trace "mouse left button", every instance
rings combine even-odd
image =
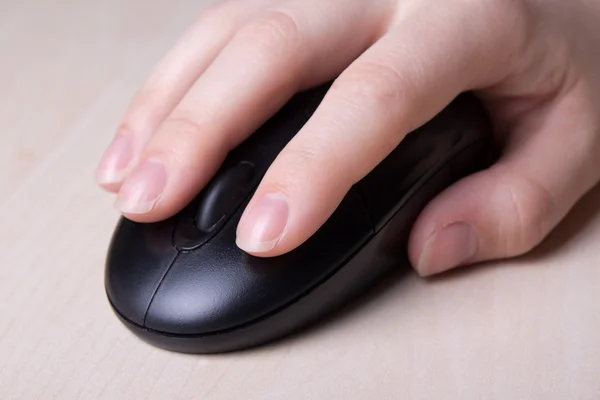
[[[122,317],[138,325],[143,326],[146,313],[153,296],[161,281],[175,259],[178,253],[177,249],[172,246],[171,238],[174,226],[174,220],[172,219],[152,224],[137,223],[122,217],[114,232],[108,253],[105,270],[105,285],[106,293],[113,308]]]

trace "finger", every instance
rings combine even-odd
[[[135,161],[159,126],[180,101],[196,80],[206,69],[243,23],[277,0],[257,0],[250,2],[229,0],[215,3],[202,12],[199,18],[159,63],[132,101],[125,113],[113,141],[105,153],[97,168],[96,177],[97,183],[110,192],[114,192],[118,190],[130,167]]]
[[[539,244],[577,202],[600,178],[599,160],[596,156],[600,147],[594,119],[595,110],[581,93],[573,93],[557,101],[546,110],[533,110],[527,120],[519,121],[519,125],[512,134],[506,155],[492,168],[467,178],[450,188],[428,205],[417,221],[411,234],[409,249],[412,264],[422,276],[432,275],[460,266],[482,261],[518,256],[527,252]]]
[[[153,221],[165,218],[175,213],[191,200],[214,173],[229,150],[237,145],[255,130],[296,92],[308,84],[312,84],[336,73],[368,46],[379,27],[374,25],[373,18],[364,19],[366,6],[359,1],[341,8],[342,0],[328,2],[299,0],[281,3],[280,8],[273,8],[248,22],[221,52],[163,124],[148,144],[141,159],[152,159],[154,168],[146,168],[149,163],[141,163],[146,172],[133,172],[122,187],[117,200],[117,208],[130,218],[139,221]],[[357,27],[359,32],[354,34],[351,41],[346,40]]]
[[[250,204],[245,211],[237,231],[238,246],[253,255],[272,256],[290,251],[305,241],[329,218],[353,184],[360,180],[388,155],[401,141],[406,134],[433,117],[460,92],[475,83],[475,79],[483,76],[475,66],[486,72],[492,71],[491,65],[503,65],[498,58],[503,53],[496,48],[493,54],[486,54],[490,66],[472,62],[486,49],[495,45],[478,33],[479,26],[468,23],[470,19],[459,16],[450,18],[436,6],[408,11],[397,22],[397,26],[362,55],[339,77],[311,119],[282,152],[269,169]],[[461,40],[465,37],[481,38],[481,42],[474,40]],[[423,30],[422,26],[435,26],[435,29]]]

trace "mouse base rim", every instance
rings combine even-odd
[[[120,313],[107,294],[108,300],[114,312],[125,326],[136,336],[145,342],[155,347],[174,352],[192,354],[213,354],[234,352],[265,345],[302,331],[320,320],[325,316],[331,314],[363,297],[357,293],[366,292],[386,276],[395,270],[402,269],[403,265],[398,265],[399,258],[395,256],[395,262],[389,262],[385,253],[381,253],[381,242],[387,236],[379,234],[362,244],[351,257],[326,279],[287,305],[248,323],[220,331],[186,335],[158,331],[136,324]],[[460,177],[450,173],[448,168],[440,167],[437,171],[433,168],[427,177],[422,180],[421,185],[434,184],[430,188],[433,192],[425,197],[415,196],[417,192],[421,194],[421,190],[413,191],[412,196],[422,205],[416,206],[412,220],[407,226],[411,226],[426,203],[438,192],[449,184],[457,181]],[[456,153],[453,158],[470,151],[487,155],[485,141],[480,139],[475,141]],[[371,268],[364,268],[365,260],[379,260],[371,263]],[[410,265],[405,253],[403,257],[406,267]]]
[[[200,355],[220,354],[243,351],[267,345],[305,331],[309,333],[311,327],[327,316],[331,315],[363,299],[362,295],[356,296],[356,292],[368,292],[370,287],[376,285],[393,272],[399,266],[383,265],[376,271],[371,270],[369,274],[364,274],[365,268],[340,268],[320,285],[286,306],[252,322],[225,330],[201,334],[176,334],[154,330],[141,326],[122,315],[109,298],[107,299],[113,312],[127,329],[144,342],[154,347],[177,353]],[[349,291],[346,284],[349,280],[357,279],[358,274],[361,287],[355,286]],[[331,296],[332,291],[338,292],[337,296]],[[323,300],[324,296],[330,301]]]

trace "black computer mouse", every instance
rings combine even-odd
[[[215,353],[241,350],[269,342],[300,330],[356,298],[392,271],[408,265],[407,240],[412,225],[420,212],[432,198],[454,182],[489,165],[495,159],[490,122],[481,105],[472,94],[462,94],[433,119],[407,136],[398,147],[365,178],[353,186],[338,208],[321,229],[297,249],[278,257],[260,258],[244,253],[235,244],[237,224],[245,207],[264,174],[276,156],[310,118],[331,85],[327,84],[298,94],[242,144],[231,152],[214,178],[184,210],[170,219],[156,223],[136,223],[124,218],[119,221],[108,252],[105,277],[106,292],[113,309],[127,327],[143,340],[160,348],[187,353]]]

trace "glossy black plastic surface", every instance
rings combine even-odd
[[[197,208],[196,221],[196,227],[199,231],[208,232],[220,228],[222,223],[229,219],[252,190],[253,179],[255,174],[254,166],[247,162],[243,162],[219,174],[205,190],[204,195]]]
[[[409,135],[394,152],[366,177],[352,188],[336,211],[317,233],[296,250],[276,258],[257,258],[242,252],[235,244],[235,230],[245,206],[272,161],[311,116],[327,91],[327,85],[297,95],[250,138],[231,153],[212,181],[185,210],[170,220],[155,224],[138,224],[123,218],[118,225],[109,252],[106,269],[106,291],[111,304],[125,325],[141,338],[154,345],[170,350],[194,353],[209,353],[239,350],[268,342],[298,330],[358,296],[393,268],[407,265],[406,244],[411,227],[422,208],[441,191],[457,180],[490,164],[493,159],[490,125],[478,102],[471,95],[462,95],[430,122]]]

